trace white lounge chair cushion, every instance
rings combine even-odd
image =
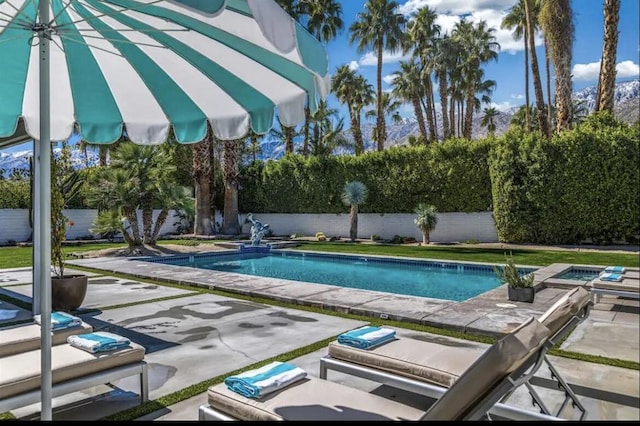
[[[211,407],[237,419],[248,421],[301,420],[402,420],[415,421],[423,415],[424,411],[357,389],[326,380],[308,377],[283,389],[256,400],[248,398],[230,390],[222,383],[209,388],[208,393],[208,400]]]
[[[592,289],[616,290],[619,291],[624,291],[632,293],[640,293],[640,279],[626,278],[626,277],[620,282],[616,282],[604,281],[596,279],[591,282]]]
[[[573,316],[577,314],[587,306],[591,299],[590,293],[582,287],[576,287],[566,293],[559,299],[543,314],[537,319],[550,330],[552,336],[559,332],[562,328]]]
[[[138,362],[144,360],[145,348],[132,342],[131,347],[115,351],[92,354],[67,344],[56,345],[51,348],[52,371],[52,380],[54,385],[67,380],[74,379],[112,368]],[[39,349],[0,358],[0,399],[16,395],[39,388],[41,379],[40,371],[41,365],[41,352]]]
[[[0,357],[3,357],[40,348],[41,338],[41,327],[37,324],[29,324],[27,325],[19,325],[0,330]],[[66,343],[67,336],[86,333],[92,331],[92,326],[83,322],[81,326],[65,329],[56,330],[52,332],[52,345],[57,345]]]

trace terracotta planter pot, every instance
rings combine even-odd
[[[60,278],[58,277],[51,277],[52,293],[52,310],[67,311],[77,310],[83,302],[86,295],[88,280],[88,276],[84,275],[66,275]]]
[[[508,296],[509,300],[514,301],[518,301],[522,302],[533,303],[535,295],[535,287],[508,287]]]

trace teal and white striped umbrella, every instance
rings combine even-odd
[[[51,111],[50,138],[55,141],[64,140],[77,130],[87,142],[105,144],[118,140],[124,131],[131,141],[146,144],[157,144],[165,141],[172,126],[179,142],[188,143],[203,140],[209,122],[216,137],[225,140],[242,138],[250,129],[262,135],[273,126],[275,109],[284,126],[293,126],[303,121],[306,102],[314,112],[318,100],[326,96],[329,88],[328,63],[325,50],[319,42],[271,0],[182,0],[168,1],[146,0],[50,0],[50,25],[42,26],[38,23],[38,0],[0,0],[0,138],[14,135],[21,118],[29,136],[39,140],[39,54],[38,31],[50,38]]]
[[[134,143],[157,144],[164,142],[172,128],[179,143],[192,143],[203,140],[209,125],[215,136],[224,140],[239,139],[252,130],[259,134],[267,132],[273,126],[275,111],[283,125],[292,126],[304,120],[305,104],[313,112],[329,90],[328,62],[324,47],[271,0],[0,0],[0,147],[30,138],[37,140],[34,157],[37,171],[34,231],[34,306],[39,304],[41,317],[41,420],[52,419],[50,244],[50,141],[64,140],[78,132],[86,142],[104,144],[115,142],[124,134]]]

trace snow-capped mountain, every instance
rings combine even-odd
[[[614,103],[617,105],[626,101],[633,100],[639,101],[640,95],[640,80],[627,81],[629,82],[617,83],[614,94]],[[589,113],[595,110],[597,91],[597,86],[589,86],[573,94],[573,99],[577,101],[582,101],[588,109]]]
[[[29,159],[32,155],[32,151],[30,150],[11,153],[6,153],[0,150],[0,172],[6,177],[15,170],[18,171],[28,172],[29,166]],[[80,169],[86,167],[87,165],[92,166],[99,164],[99,153],[89,150],[88,149],[86,158],[83,151],[78,149],[71,149],[71,158],[70,160],[75,169]],[[60,148],[54,148],[52,151],[53,155],[59,155],[60,151]]]

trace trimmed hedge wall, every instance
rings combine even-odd
[[[345,183],[356,180],[364,183],[369,192],[366,202],[358,207],[361,213],[413,213],[420,201],[434,204],[440,212],[470,212],[487,211],[491,205],[491,192],[488,159],[490,145],[488,141],[451,140],[445,143],[427,147],[396,147],[380,152],[369,152],[360,156],[308,157],[289,155],[277,161],[270,161],[265,164],[252,164],[242,170],[242,189],[239,194],[239,207],[241,212],[282,213],[345,213],[349,208],[342,203],[340,196]]]
[[[596,244],[609,244],[616,241],[634,242],[640,228],[639,161],[639,139],[638,126],[629,127],[612,119],[607,114],[594,114],[579,128],[554,136],[550,142],[538,134],[526,134],[518,130],[510,131],[496,142],[490,154],[490,167],[495,219],[500,241],[548,244],[575,244],[589,242]]]

